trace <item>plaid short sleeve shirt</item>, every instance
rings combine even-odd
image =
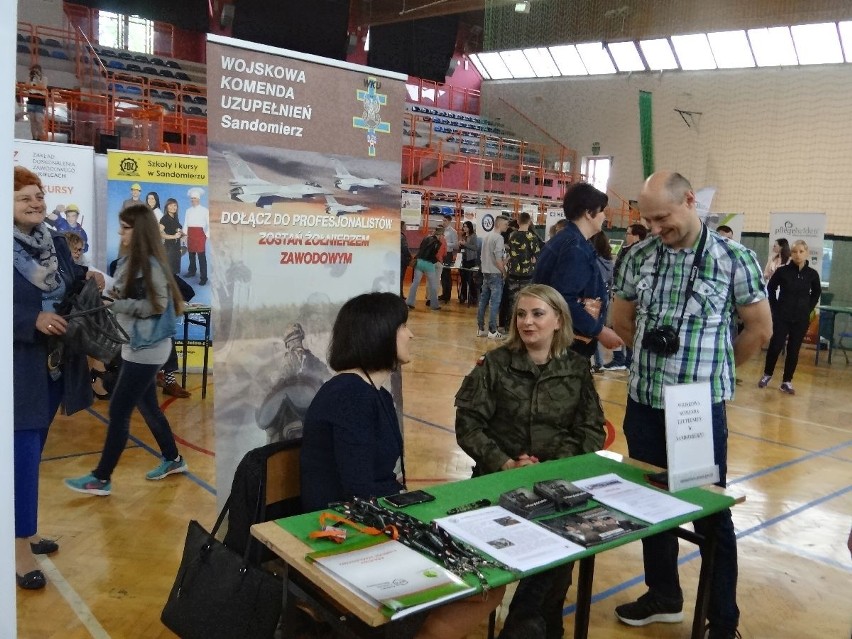
[[[709,231],[700,270],[689,299],[685,299],[687,283],[695,258],[695,246],[689,249],[670,249],[654,236],[632,246],[624,257],[615,275],[613,290],[615,295],[636,304],[636,329],[633,342],[634,356],[629,378],[629,395],[635,401],[656,408],[664,408],[663,392],[665,385],[708,381],[711,385],[711,396],[714,403],[733,398],[735,382],[734,355],[730,328],[735,307],[756,303],[766,298],[765,282],[754,252],[738,243],[726,240]],[[659,355],[641,347],[643,336],[649,330],[666,325],[677,328],[679,324],[680,349],[674,356]]]

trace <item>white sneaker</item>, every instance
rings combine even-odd
[[[477,332],[476,336],[479,337],[486,337],[488,336],[488,332],[484,330],[477,330]]]
[[[496,331],[494,332],[488,332],[487,337],[490,339],[502,340],[506,336],[498,331]]]

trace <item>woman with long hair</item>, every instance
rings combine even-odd
[[[151,211],[154,213],[155,219],[159,220],[162,214],[160,206],[160,201],[158,193],[151,191],[146,196],[146,203]]]
[[[175,198],[167,198],[165,205],[165,212],[159,219],[160,231],[164,244],[168,264],[171,270],[174,275],[179,275],[180,271],[181,257],[181,240],[184,236],[181,223],[179,217],[179,204]]]
[[[130,342],[122,347],[122,365],[110,402],[107,436],[99,463],[91,473],[64,481],[67,487],[78,492],[105,496],[111,493],[111,476],[128,441],[130,417],[134,408],[138,408],[157,442],[163,458],[160,464],[145,475],[148,480],[160,480],[171,474],[187,472],[187,464],[178,451],[169,423],[158,404],[155,377],[170,354],[176,315],[182,312],[183,300],[167,263],[158,225],[146,204],[131,205],[119,214],[122,256],[119,260],[113,289],[108,293],[113,300],[111,310],[130,337]]]
[[[43,185],[38,175],[20,165],[14,168],[13,219],[13,387],[15,554],[16,581],[19,587],[25,589],[42,589],[47,583],[33,555],[55,553],[59,548],[55,541],[38,537],[39,465],[51,422],[61,403],[67,416],[92,405],[92,394],[85,357],[69,351],[59,356],[60,339],[66,332],[67,322],[57,311],[57,306],[75,286],[89,275],[85,268],[75,264],[64,235],[52,233],[45,223],[46,210]],[[104,281],[97,275],[100,288]]]
[[[464,380],[456,396],[456,438],[459,445],[476,462],[472,475],[477,476],[596,451],[604,444],[604,416],[591,374],[588,359],[570,349],[574,339],[570,312],[562,295],[549,285],[535,284],[521,289],[516,300],[506,343],[484,355]],[[504,639],[526,639],[530,637],[562,637],[562,615],[566,594],[572,579],[572,564],[566,564],[521,580],[514,595],[500,637]]]
[[[791,248],[787,239],[783,238],[778,238],[773,244],[771,249],[770,256],[764,269],[764,279],[769,280],[778,267],[785,265],[790,261],[791,255]]]
[[[475,288],[473,274],[473,269],[478,266],[479,256],[479,251],[478,240],[475,228],[472,222],[468,220],[462,224],[462,236],[460,242],[460,247],[463,252],[462,257],[460,280],[461,280],[459,296],[460,302],[465,303],[472,304],[476,302],[478,298],[477,292]]]
[[[376,293],[361,294],[349,300],[341,308],[333,326],[328,358],[329,367],[337,373],[319,389],[305,416],[300,465],[303,509],[307,511],[327,509],[330,503],[360,498],[382,497],[398,493],[405,488],[402,434],[392,396],[383,386],[388,382],[393,371],[411,360],[410,342],[414,336],[407,325],[408,309],[405,302],[394,293]],[[412,615],[396,623],[394,637],[424,639],[451,639],[465,637],[500,604],[504,590],[501,586],[484,595],[475,595],[465,600],[448,604],[426,614]]]

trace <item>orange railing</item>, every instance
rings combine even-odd
[[[480,90],[454,86],[414,77],[410,77],[406,84],[408,102],[420,104],[472,114],[480,114]]]

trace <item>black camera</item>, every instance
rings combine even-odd
[[[642,339],[641,346],[656,354],[665,356],[677,354],[680,348],[679,335],[673,326],[664,325],[645,332]]]

